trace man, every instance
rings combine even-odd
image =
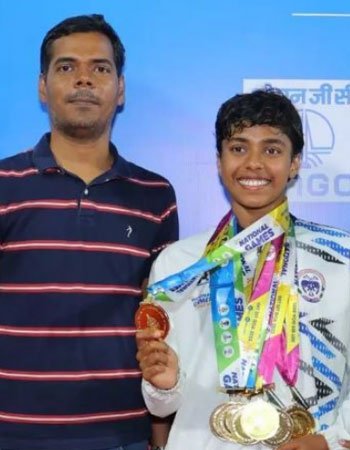
[[[111,127],[116,111],[124,103],[124,48],[117,34],[100,14],[68,18],[51,29],[44,38],[41,49],[40,99],[48,107],[51,129],[32,150],[3,160],[0,165],[1,253],[0,286],[0,343],[1,391],[0,449],[87,450],[115,448],[133,450],[145,450],[150,432],[150,420],[141,395],[141,375],[136,359],[134,315],[141,297],[142,284],[148,275],[151,262],[160,250],[179,236],[174,191],[168,181],[125,160],[110,141]]]
[[[189,446],[194,450],[257,448],[275,447],[285,450],[334,450],[350,444],[339,439],[350,439],[350,404],[347,368],[350,361],[350,330],[348,325],[350,281],[349,271],[350,245],[349,234],[333,228],[299,220],[289,214],[286,193],[288,182],[296,177],[300,166],[303,143],[302,125],[298,113],[288,98],[273,90],[259,90],[252,93],[234,96],[221,106],[216,120],[216,135],[218,170],[231,201],[231,210],[220,223],[216,230],[185,239],[169,246],[157,259],[151,272],[149,292],[167,312],[170,317],[170,332],[165,342],[162,338],[163,330],[148,328],[138,334],[138,358],[144,377],[143,390],[146,403],[153,414],[164,416],[177,411],[166,450],[180,450]],[[166,314],[158,311],[159,323],[166,323]]]

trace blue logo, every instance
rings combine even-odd
[[[316,111],[308,109],[298,110],[302,120],[304,132],[304,139],[305,143],[303,151],[303,156],[302,167],[306,169],[318,166],[323,164],[322,160],[320,156],[330,154],[334,148],[335,144],[335,137],[332,125],[325,116]]]
[[[316,270],[310,269],[306,269],[298,272],[299,287],[302,297],[307,301],[312,303],[316,303],[320,301],[323,295],[325,288],[325,280],[322,274]]]

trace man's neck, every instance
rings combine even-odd
[[[113,157],[109,150],[109,136],[104,135],[94,140],[84,140],[71,138],[63,135],[52,129],[51,136],[50,145],[55,158],[58,165],[67,171],[73,173],[83,180],[87,184],[100,175],[108,170],[113,165]]]

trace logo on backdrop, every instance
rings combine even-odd
[[[303,151],[303,158],[302,167],[306,169],[310,169],[314,167],[320,167],[323,163],[323,156],[331,153],[334,148],[335,141],[335,137],[332,125],[331,124],[327,117],[314,110],[308,109],[299,110],[302,119],[304,134],[304,139],[305,143]]]
[[[350,85],[349,80],[316,80],[284,79],[245,79],[243,83],[244,92],[249,92],[255,89],[270,86],[280,89],[294,104],[300,114],[303,124],[305,145],[303,151],[303,160],[299,178],[288,192],[289,200],[294,201],[315,202],[319,201],[346,202],[350,201],[350,159],[347,154],[348,153],[347,144],[350,140],[350,128],[347,123],[347,118],[350,101]]]

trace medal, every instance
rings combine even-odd
[[[233,441],[242,445],[253,445],[259,442],[259,441],[246,434],[241,425],[241,414],[242,408],[237,409],[231,416],[224,418],[228,428],[230,429],[230,433],[233,438]]]
[[[219,406],[215,408],[211,415],[209,420],[210,428],[213,434],[220,439],[225,440],[223,436],[222,435],[222,431],[220,426],[221,422],[218,418],[221,413],[222,409],[228,404],[220,404]]]
[[[263,441],[265,445],[273,448],[278,447],[286,443],[292,439],[293,422],[289,414],[282,410],[283,411],[279,411],[279,416],[280,421],[279,428],[276,434],[272,437],[268,439]]]
[[[234,442],[243,445],[253,445],[257,443],[257,441],[252,439],[244,433],[239,424],[236,424],[235,416],[245,404],[245,402],[241,400],[233,401],[232,400],[227,403],[222,404],[216,407],[210,417],[210,427],[213,434],[220,439],[226,442]]]
[[[241,408],[239,416],[240,424],[243,432],[253,440],[262,441],[271,438],[276,435],[280,427],[280,413],[272,404],[260,399],[259,399],[248,404]]]
[[[306,409],[298,405],[294,405],[287,409],[287,412],[291,418],[293,423],[292,438],[293,439],[299,438],[313,433],[315,430],[315,421],[312,415]]]
[[[266,445],[273,447],[281,445],[291,439],[299,438],[311,434],[315,431],[315,421],[311,413],[307,409],[309,406],[299,391],[294,386],[289,386],[294,399],[297,403],[287,408],[283,404],[273,389],[269,389],[266,391],[269,398],[275,403],[276,403],[286,417],[283,424],[282,428],[288,429],[289,437],[283,440],[283,432],[280,437],[278,433],[274,438],[265,441]]]
[[[141,302],[135,314],[135,321],[136,329],[141,330],[148,328],[159,330],[163,332],[162,338],[166,337],[169,331],[170,327],[170,323],[168,315],[166,311],[160,306],[152,301],[152,300],[148,298]]]

